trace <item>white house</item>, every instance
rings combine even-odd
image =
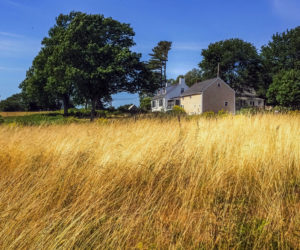
[[[189,88],[185,83],[185,79],[181,78],[180,78],[178,83],[176,85],[172,85],[168,82],[165,87],[158,90],[156,94],[152,99],[151,105],[152,109],[152,112],[159,111],[165,111],[172,110],[173,106],[176,105],[180,106],[181,104],[180,102],[181,94]]]

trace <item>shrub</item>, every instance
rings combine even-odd
[[[222,109],[220,110],[219,110],[217,115],[220,117],[225,117],[229,115],[229,112]]]
[[[4,123],[4,120],[2,116],[0,114],[0,124]]]
[[[186,114],[185,110],[181,107],[177,105],[175,105],[174,107],[173,105],[172,112],[172,113],[177,115],[180,114]]]
[[[205,118],[213,118],[217,115],[212,111],[208,111],[201,114],[201,116]]]
[[[263,111],[262,110],[258,108],[252,107],[250,108],[242,108],[239,112],[239,114],[248,115],[254,115],[259,113]]]

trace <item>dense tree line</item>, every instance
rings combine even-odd
[[[26,74],[26,78],[20,85],[22,93],[10,97],[0,103],[0,110],[52,110],[64,107],[64,114],[67,115],[69,107],[80,105],[90,106],[92,110],[91,115],[93,121],[96,108],[103,108],[107,102],[111,101],[111,95],[123,91],[140,94],[140,102],[143,110],[149,110],[151,97],[156,90],[169,82],[173,84],[177,82],[180,77],[185,77],[187,85],[191,86],[196,82],[217,76],[218,64],[220,69],[219,76],[227,82],[239,94],[248,89],[255,89],[258,95],[266,99],[268,104],[285,106],[295,109],[300,107],[300,27],[273,35],[271,41],[259,51],[250,43],[239,39],[230,39],[213,43],[201,51],[202,59],[198,68],[193,69],[185,74],[180,76],[175,80],[167,78],[167,64],[169,52],[173,43],[169,41],[161,41],[153,48],[148,62],[141,62],[141,55],[130,50],[135,44],[133,39],[135,34],[129,24],[121,23],[111,18],[106,18],[102,15],[90,15],[79,12],[72,12],[67,15],[62,14],[57,17],[55,25],[49,30],[48,36],[42,40],[42,47]]]

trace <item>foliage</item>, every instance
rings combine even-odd
[[[4,119],[0,114],[0,124],[4,123]]]
[[[174,105],[172,109],[172,113],[175,114],[186,114],[185,110],[183,110],[185,109],[177,105]]]
[[[151,109],[151,102],[152,98],[150,97],[143,97],[145,98],[141,98],[140,101],[140,109],[143,111],[150,111]]]
[[[121,23],[111,18],[106,18],[101,15],[88,15],[80,12],[70,24],[67,33],[69,49],[69,53],[76,59],[72,63],[72,70],[76,83],[76,90],[79,95],[90,100],[92,105],[91,120],[93,120],[95,113],[97,100],[109,97],[113,94],[122,91],[134,92],[138,91],[144,76],[146,68],[144,64],[140,62],[141,55],[130,51],[130,47],[134,45],[133,37],[134,33],[129,24]]]
[[[10,117],[6,117],[4,120],[5,124],[13,124],[17,126],[33,126],[46,125],[63,124],[67,124],[79,122],[83,122],[73,117],[65,117],[61,114],[57,113],[53,113],[51,114],[36,114],[24,116]]]
[[[222,109],[220,110],[219,110],[217,114],[219,118],[220,117],[227,117],[229,114],[229,112]]]
[[[64,113],[66,116],[69,108],[71,98],[77,104],[86,104],[86,108],[90,102],[92,109],[91,116],[91,120],[94,119],[96,108],[104,108],[104,104],[111,99],[111,95],[122,91],[126,91],[131,93],[141,91],[153,91],[152,74],[145,63],[140,61],[141,55],[131,51],[130,48],[135,44],[133,40],[134,33],[129,24],[121,23],[111,18],[106,18],[102,15],[90,15],[79,12],[71,12],[67,15],[60,14],[56,20],[56,24],[49,31],[49,37],[44,38],[42,42],[43,46],[41,50],[33,62],[32,67],[28,70],[26,78],[20,86],[29,99],[37,101],[40,104],[44,103],[48,106],[53,103],[57,104],[58,101],[62,101],[64,105]]]
[[[286,32],[281,33],[277,33],[272,36],[272,40],[267,45],[262,47],[261,51],[261,55],[263,70],[263,84],[264,82],[263,90],[265,94],[272,83],[274,76],[278,74],[282,71],[296,70],[300,70],[300,38],[300,25],[294,29],[287,30]]]
[[[282,71],[278,74],[274,76],[273,82],[270,86],[267,93],[268,101],[269,103],[276,104],[283,106],[288,107],[295,109],[300,108],[300,70],[290,70],[288,71]]]
[[[148,67],[152,70],[154,74],[155,82],[158,82],[161,88],[167,81],[167,74],[166,76],[167,67],[168,55],[172,45],[172,42],[168,41],[161,41],[152,49],[152,53],[149,54],[151,57],[149,61]]]
[[[195,69],[193,69],[185,74],[185,77],[184,75],[186,85],[190,87],[195,84],[195,83],[200,82],[203,80],[203,72],[199,69],[193,68]]]
[[[11,96],[4,100],[0,101],[0,111],[4,111],[8,112],[15,111],[25,111],[27,107],[22,94],[15,94]]]
[[[252,44],[239,39],[230,39],[210,44],[207,49],[202,50],[203,60],[199,64],[199,66],[203,72],[203,79],[213,78],[217,76],[217,72],[218,62],[220,65],[220,77],[227,83],[236,91],[241,91],[248,88],[257,88],[260,83],[260,59],[256,49]]]
[[[129,108],[132,104],[128,104],[120,106],[116,109],[119,111],[123,113],[129,113],[129,111],[130,113]]]
[[[49,30],[49,37],[43,38],[42,44],[44,45],[43,50],[49,50],[50,52],[45,60],[45,64],[43,68],[44,73],[47,77],[47,81],[44,90],[54,96],[58,99],[62,100],[64,108],[64,115],[67,115],[68,110],[70,101],[70,97],[74,94],[74,68],[72,68],[72,64],[74,57],[69,50],[69,45],[67,37],[67,33],[69,26],[76,16],[80,14],[80,12],[71,12],[67,15],[60,14],[56,19],[56,25]]]
[[[79,123],[75,124],[25,127],[0,126],[0,233],[6,237],[0,237],[0,249],[134,249],[138,247],[149,249],[299,249],[300,212],[299,208],[300,174],[299,142],[300,116],[261,114],[253,116],[237,116],[220,119],[181,119],[180,126],[176,116],[166,119],[156,118],[112,120],[100,119],[95,123]]]
[[[216,116],[215,112],[211,111],[205,111],[207,112],[203,112],[201,115],[202,117],[207,118],[212,118]]]

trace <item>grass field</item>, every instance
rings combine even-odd
[[[44,111],[38,112],[34,111],[36,112],[0,112],[0,116],[5,117],[15,117],[26,116],[36,114],[34,115],[39,114],[46,114],[53,113],[53,111]]]
[[[300,248],[300,115],[270,115],[232,116],[215,119],[196,118],[188,119],[150,119],[114,121],[102,119],[94,123],[36,126],[0,126],[0,249],[89,248],[187,249],[196,248],[254,248],[259,249]]]

